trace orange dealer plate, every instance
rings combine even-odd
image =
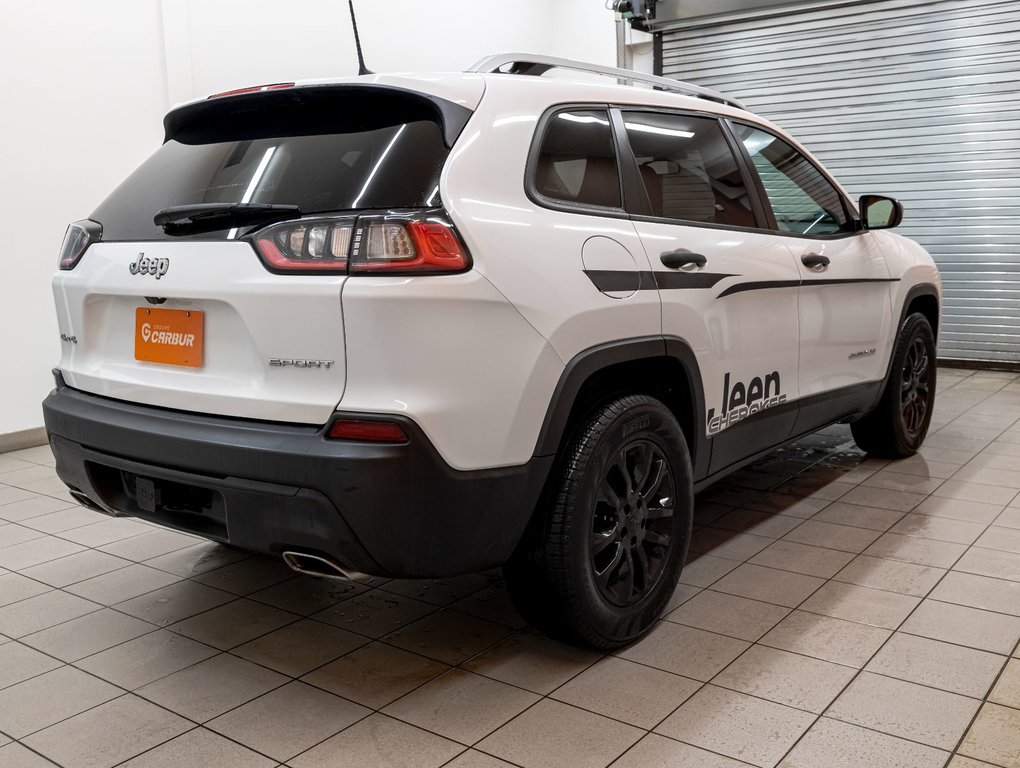
[[[197,310],[183,310],[137,307],[135,319],[135,338],[134,355],[136,360],[178,366],[201,367],[203,358],[204,312]]]

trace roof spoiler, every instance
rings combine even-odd
[[[375,84],[346,83],[340,84],[306,85],[245,92],[192,102],[172,110],[164,117],[165,141],[173,140],[187,144],[198,144],[255,139],[276,136],[292,136],[372,130],[419,120],[432,120],[441,127],[445,146],[451,148],[472,114],[470,109],[442,98],[409,89]]]

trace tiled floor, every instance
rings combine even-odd
[[[289,766],[293,768],[403,766],[467,768],[605,766],[620,768],[722,768],[746,765],[806,768],[1020,767],[1020,376],[943,369],[933,430],[920,456],[896,463],[864,459],[841,426],[795,443],[700,495],[692,555],[668,614],[645,639],[608,657],[552,642],[523,628],[495,574],[431,582],[341,583],[295,577],[280,564],[132,520],[106,518],[73,505],[54,476],[46,447],[0,455],[0,768],[44,766]]]

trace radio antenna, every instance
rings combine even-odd
[[[376,74],[365,66],[364,60],[353,2],[353,0],[349,0],[349,7],[357,52],[359,67],[358,75]]]

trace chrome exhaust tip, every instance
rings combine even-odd
[[[346,580],[356,580],[364,576],[362,573],[348,569],[331,559],[318,555],[303,552],[285,551],[282,555],[283,560],[293,571],[305,575]]]

